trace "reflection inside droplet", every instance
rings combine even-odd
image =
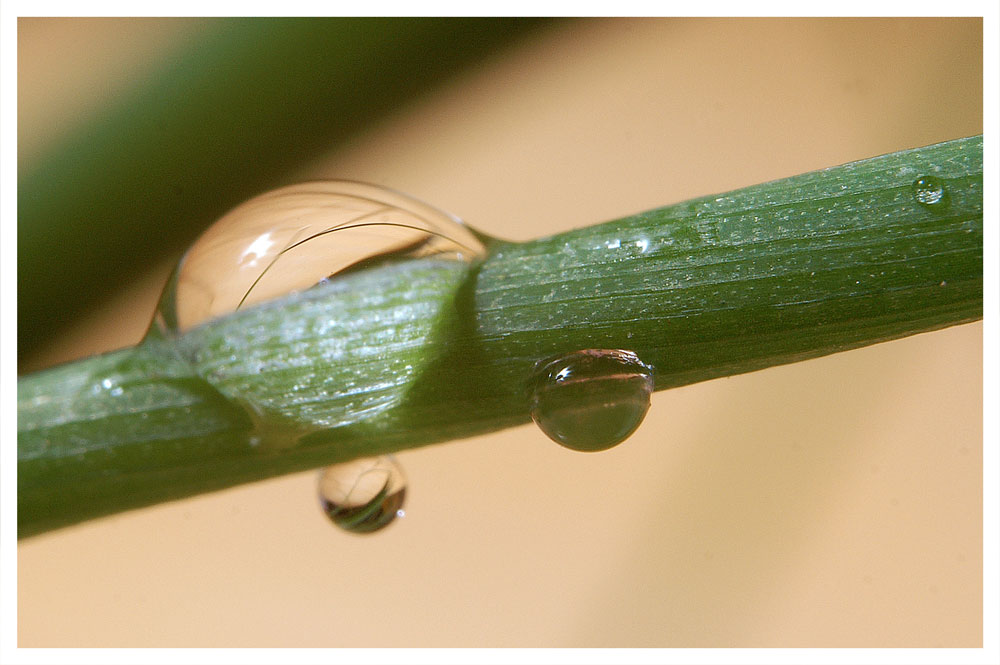
[[[318,488],[321,508],[333,523],[347,531],[354,533],[369,533],[383,529],[398,517],[404,517],[405,478],[399,466],[390,455],[359,459],[327,467],[320,474]]]
[[[559,444],[574,450],[592,452],[613,447],[631,435],[641,423],[648,409],[653,386],[652,368],[644,363],[632,351],[612,349],[587,349],[560,355],[538,363],[530,381],[530,407],[532,418],[542,431]]]
[[[459,219],[399,192],[367,184],[341,181],[303,183],[264,193],[231,210],[204,233],[186,252],[162,296],[155,321],[163,333],[178,334],[209,320],[298,291],[329,283],[337,275],[403,259],[423,257],[470,262],[482,257],[485,249],[476,237]]]
[[[927,208],[933,210],[938,210],[947,207],[949,202],[949,197],[943,181],[935,176],[928,175],[921,177],[914,181],[911,187],[914,196],[918,203]]]

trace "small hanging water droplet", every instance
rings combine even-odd
[[[943,181],[935,176],[928,175],[921,177],[914,181],[911,187],[915,198],[920,204],[926,208],[937,211],[947,207],[950,201],[950,198],[946,189]]]
[[[318,491],[322,509],[333,523],[347,531],[354,533],[370,533],[383,529],[397,518],[404,515],[402,508],[405,496],[405,478],[400,467],[390,455],[371,458],[363,458],[327,467],[320,473]]]
[[[560,355],[538,363],[530,381],[530,407],[532,418],[544,433],[559,444],[574,450],[589,452],[604,450],[617,445],[634,432],[641,423],[649,407],[651,394],[654,386],[652,368],[643,363],[633,351],[610,349],[587,349]]]
[[[198,238],[181,259],[159,303],[154,323],[166,335],[181,333],[207,321],[296,292],[333,282],[337,276],[389,262],[421,257],[472,262],[482,257],[486,250],[473,232],[455,217],[401,193],[373,185],[342,181],[301,183],[262,194],[232,209]]]

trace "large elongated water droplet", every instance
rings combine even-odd
[[[391,261],[427,256],[466,262],[474,261],[484,254],[483,244],[459,219],[404,194],[381,187],[356,182],[332,181],[299,184],[264,193],[236,207],[211,226],[185,253],[161,299],[155,322],[165,334],[181,333],[207,321],[334,280],[340,275]]]
[[[405,478],[399,466],[390,455],[371,458],[365,458],[327,467],[320,473],[318,490],[321,508],[333,523],[347,531],[354,533],[369,533],[383,529],[403,513],[402,507],[405,499]]]
[[[652,368],[641,361],[634,352],[614,349],[586,349],[557,356],[538,363],[530,382],[530,406],[532,418],[544,433],[561,445],[574,450],[590,452],[604,450],[617,445],[634,432],[641,423],[648,409],[654,385]]]
[[[479,236],[455,217],[396,191],[360,183],[336,181],[299,184],[263,194],[233,209],[206,231],[183,256],[163,293],[146,340],[152,350],[204,380],[247,414],[254,430],[246,441],[262,453],[299,444],[308,435],[371,419],[398,403],[423,366],[445,352],[447,340],[437,333],[440,317],[451,316],[455,293],[465,281],[471,266],[486,254]]]
[[[935,176],[927,175],[921,177],[914,181],[911,187],[915,198],[921,205],[929,210],[938,211],[948,207],[950,200],[944,181]]]

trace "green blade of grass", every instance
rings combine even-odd
[[[974,320],[982,317],[982,137],[973,137],[871,159],[654,210],[607,223],[525,243],[491,242],[487,258],[477,267],[425,259],[352,274],[328,285],[245,311],[192,330],[174,343],[163,339],[22,378],[18,385],[19,537],[106,514],[321,465],[493,431],[529,421],[526,387],[535,363],[554,354],[585,348],[629,348],[654,367],[657,390],[810,358]],[[947,191],[945,203],[929,207],[916,199],[912,183],[926,174],[940,179]]]

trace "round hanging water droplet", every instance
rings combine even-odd
[[[589,452],[604,450],[617,445],[634,432],[641,423],[649,407],[651,394],[654,386],[652,368],[641,361],[633,351],[609,349],[586,349],[557,356],[538,363],[530,381],[530,407],[532,418],[544,433],[559,444],[574,450]]]
[[[484,248],[473,232],[455,217],[401,193],[381,187],[356,182],[330,181],[293,185],[262,194],[232,209],[198,238],[181,259],[161,299],[155,321],[163,334],[179,334],[210,320],[299,291],[328,284],[346,273],[402,259],[424,257],[471,262],[484,255]]]
[[[928,175],[921,177],[914,181],[911,187],[915,198],[920,204],[926,208],[937,211],[947,207],[950,200],[945,184],[942,180],[934,176]]]
[[[370,533],[383,529],[398,517],[404,516],[402,508],[405,496],[405,478],[399,466],[390,455],[371,458],[362,458],[324,468],[320,474],[318,488],[321,508],[333,523],[347,531],[354,533]]]

